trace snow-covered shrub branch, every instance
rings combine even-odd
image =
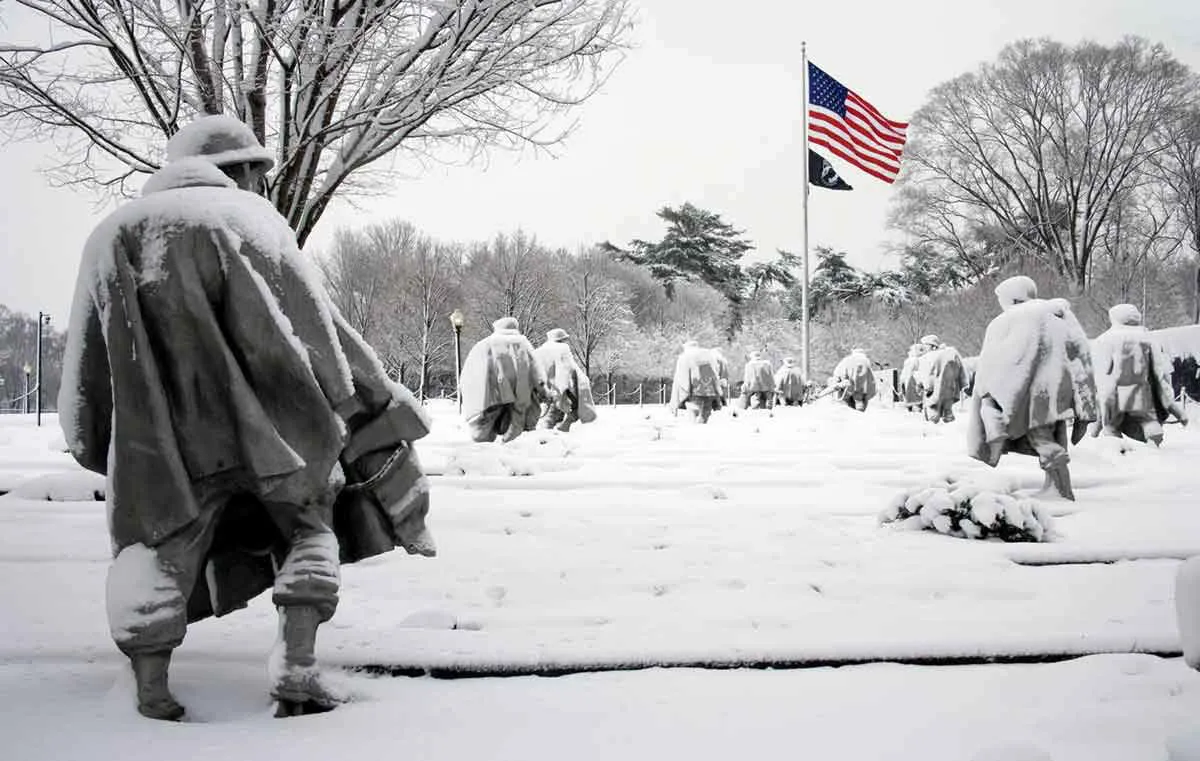
[[[970,482],[948,478],[928,486],[907,490],[895,495],[878,517],[881,523],[894,524],[903,529],[927,530],[968,539],[997,539],[1007,542],[1037,542],[1050,541],[1054,538],[1052,518],[1037,500],[1018,497],[1011,491],[995,491]]]

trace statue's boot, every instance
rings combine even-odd
[[[130,656],[131,663],[136,683],[139,714],[146,717],[159,720],[176,721],[182,718],[185,713],[184,707],[175,700],[168,688],[168,673],[171,656],[171,650],[139,654]]]
[[[1046,471],[1047,477],[1050,483],[1061,497],[1071,501],[1075,501],[1069,470],[1066,464],[1059,464],[1054,466]]]
[[[328,712],[342,701],[327,688],[321,679],[315,656],[315,642],[317,629],[321,622],[320,614],[314,606],[286,606],[279,608],[280,622],[280,637],[271,656],[271,665],[274,682],[271,689],[271,696],[278,701],[277,718]]]

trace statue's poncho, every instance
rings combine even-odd
[[[549,387],[560,399],[568,393],[574,396],[576,405],[575,413],[581,423],[591,423],[597,418],[589,379],[577,362],[568,344],[556,341],[548,341],[535,350],[535,355]]]
[[[838,362],[834,369],[832,377],[835,382],[846,385],[846,395],[859,395],[870,398],[876,394],[876,380],[873,373],[870,360],[865,354],[855,350]]]
[[[924,390],[924,400],[927,405],[947,407],[957,402],[968,384],[961,356],[954,347],[944,346],[928,352],[917,359],[913,378]]]
[[[674,408],[681,408],[689,399],[710,398],[714,400],[714,408],[720,408],[723,391],[721,380],[721,359],[716,351],[698,346],[687,346],[677,359],[673,380],[670,405]]]
[[[749,359],[744,367],[742,392],[746,394],[755,393],[773,393],[775,389],[774,379],[770,361],[763,359]]]
[[[403,439],[410,442],[428,433],[428,422],[408,391],[388,379],[375,353],[332,307],[315,271],[297,248],[293,231],[266,199],[236,189],[224,174],[201,159],[170,163],[147,183],[143,197],[125,204],[99,224],[86,243],[77,280],[59,398],[60,421],[70,452],[84,468],[108,475],[109,528],[115,551],[136,543],[152,546],[199,516],[193,483],[216,474],[240,473],[253,492],[265,499],[285,485],[291,498],[328,493],[331,476],[347,437],[347,426],[387,410],[402,412]],[[424,534],[423,514],[409,527]]]
[[[461,372],[463,415],[467,420],[476,418],[491,407],[510,404],[518,411],[525,412],[547,398],[546,379],[534,355],[534,348],[527,338],[514,328],[500,328],[474,345],[464,361]]]
[[[1185,413],[1175,400],[1171,383],[1172,361],[1163,348],[1145,327],[1138,325],[1115,325],[1095,339],[1092,345],[1094,356],[1100,421],[1103,426],[1121,419],[1117,427],[1122,434],[1141,441],[1145,438],[1142,427],[1127,416],[1152,419],[1162,424],[1172,413],[1181,418]]]
[[[981,351],[976,363],[972,400],[968,423],[968,454],[994,467],[1002,454],[1032,429],[1073,421],[1074,431],[1071,438],[1076,442],[1084,435],[1087,423],[1097,419],[1096,391],[1088,339],[1066,300],[1033,300],[1010,307],[988,325]]]
[[[785,364],[775,373],[774,382],[776,391],[788,400],[799,400],[804,398],[806,381],[801,367],[794,364]]]

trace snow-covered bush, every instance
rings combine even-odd
[[[10,497],[29,500],[69,502],[84,501],[104,501],[106,492],[106,481],[104,476],[87,471],[79,470],[41,475],[26,479],[15,485],[8,493]]]
[[[969,539],[998,539],[1008,542],[1039,542],[1053,540],[1052,518],[1036,499],[1017,497],[1011,489],[999,491],[979,484],[948,477],[931,485],[908,490],[895,495],[880,515],[880,523],[893,523],[901,528],[917,530],[923,529]]]

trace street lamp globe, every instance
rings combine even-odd
[[[30,364],[26,363],[23,367],[23,372],[27,375],[31,374],[33,369]]]
[[[461,329],[465,323],[465,316],[461,310],[456,308],[449,316],[449,320],[455,329]]]

